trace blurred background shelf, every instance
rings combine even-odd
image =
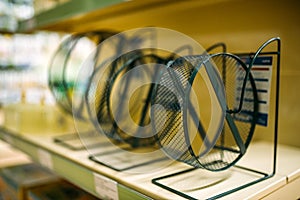
[[[83,24],[87,24],[95,21],[104,20],[107,18],[112,18],[117,17],[121,20],[122,16],[128,13],[139,11],[142,9],[149,9],[153,8],[158,7],[165,3],[172,4],[172,2],[164,0],[146,1],[136,1],[114,0],[110,1],[100,0],[92,0],[86,1],[76,0],[72,0],[67,2],[53,7],[48,10],[39,13],[32,18],[21,22],[20,25],[19,31],[23,32],[35,30],[41,30],[64,31],[69,32],[81,30],[82,31],[87,31],[83,29],[76,25]]]
[[[87,1],[75,0],[71,0],[53,7],[37,14],[33,17],[27,20],[21,21],[18,31],[20,32],[24,32],[40,30],[57,31],[70,32],[83,32],[98,29],[104,30],[111,29],[120,31],[136,27],[151,26],[156,26],[163,25],[166,21],[171,20],[166,18],[167,13],[179,11],[179,12],[186,11],[192,7],[202,8],[206,6],[211,6],[226,2],[233,3],[240,0],[221,0],[213,1],[215,0],[199,1],[181,1],[159,0],[150,1],[134,0],[114,0],[110,1],[102,0],[91,0]]]
[[[20,22],[19,31],[23,32],[35,30],[52,30],[59,31],[60,27],[64,26],[65,27],[64,31],[68,31],[67,24],[77,22],[81,22],[86,23],[86,19],[91,15],[91,12],[99,11],[106,9],[108,7],[124,2],[121,0],[105,1],[101,0],[101,1],[94,0],[88,1],[72,0],[52,7],[47,10],[42,11],[34,16],[33,18],[26,20]]]

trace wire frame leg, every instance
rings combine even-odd
[[[250,172],[253,174],[260,176],[260,177],[254,180],[248,182],[242,185],[236,187],[232,189],[226,191],[207,198],[207,199],[211,200],[220,198],[233,193],[251,186],[268,179],[274,176],[274,173],[269,174],[267,173],[256,170],[250,168],[239,166],[234,166],[234,167],[246,172]],[[195,200],[199,198],[193,197],[183,192],[179,191],[174,188],[171,187],[166,184],[161,183],[160,181],[166,179],[181,175],[196,170],[196,168],[189,168],[191,169],[184,170],[176,173],[170,174],[156,178],[152,179],[152,183],[160,187],[180,196],[187,199],[194,200]]]

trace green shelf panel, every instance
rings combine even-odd
[[[38,29],[44,27],[73,18],[80,17],[93,11],[98,10],[104,9],[110,6],[125,2],[122,0],[72,0],[70,1],[65,3],[48,10],[44,12],[38,14],[32,18],[24,21],[20,22],[19,27],[19,32],[28,31],[35,29]]]
[[[118,184],[120,185],[118,185],[118,190],[119,194],[123,194],[118,196],[120,197],[119,198],[123,200],[150,200],[151,198],[144,195],[123,185]]]
[[[53,169],[51,169],[61,176],[75,184],[81,188],[96,196],[98,196],[94,189],[95,188],[93,180],[93,175],[92,171],[88,170],[88,169],[64,158],[55,154],[52,154]]]

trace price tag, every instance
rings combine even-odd
[[[38,149],[38,157],[40,164],[50,169],[53,169],[53,165],[52,158],[50,153],[44,150],[40,149]]]
[[[94,173],[94,177],[95,189],[96,191],[102,198],[112,200],[118,200],[119,198],[117,184],[117,182],[110,179],[106,177],[99,174]]]

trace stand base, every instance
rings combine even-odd
[[[197,192],[203,194],[207,194],[209,199],[217,199],[225,196],[260,182],[265,180],[274,176],[274,174],[268,174],[263,172],[240,166],[233,166],[231,171],[234,173],[230,175],[228,173],[217,175],[217,174],[222,172],[205,172],[208,170],[202,169],[192,168],[181,171],[175,173],[152,179],[152,183],[156,185],[180,196],[187,199],[194,200],[198,199],[197,196]],[[228,187],[228,179],[230,179],[230,176],[235,176],[240,177],[246,175],[247,177],[247,183],[243,184],[238,184],[225,191],[221,190],[225,187]],[[190,189],[183,189],[183,185],[178,184],[178,182],[188,182]],[[202,176],[198,172],[195,176],[195,170],[204,170],[200,173],[210,173],[210,174]],[[197,180],[189,180],[194,177],[198,177],[202,185],[197,185]],[[209,191],[205,190],[211,190],[213,194],[212,196]],[[237,175],[233,175],[235,172]],[[217,191],[221,191],[219,194]],[[221,185],[224,184],[225,186]],[[217,195],[214,194],[217,193]]]

